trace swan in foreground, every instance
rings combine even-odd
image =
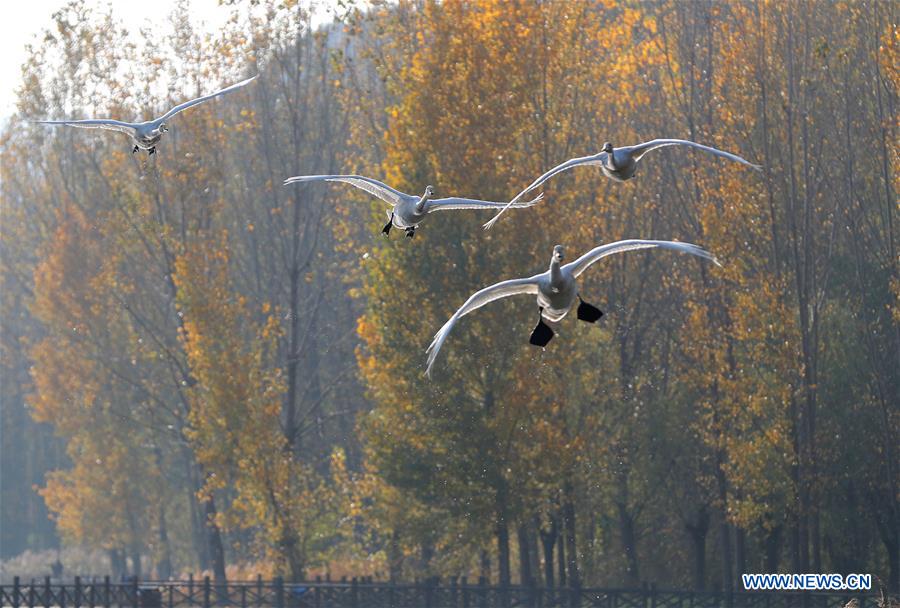
[[[583,301],[580,296],[576,279],[591,265],[602,258],[613,254],[648,248],[664,248],[701,257],[720,265],[712,254],[694,244],[678,242],[630,239],[599,246],[570,263],[563,265],[564,251],[562,245],[556,245],[553,250],[549,269],[545,272],[526,278],[508,280],[487,287],[473,294],[452,316],[435,335],[428,349],[426,374],[429,378],[437,355],[450,332],[460,318],[492,301],[514,295],[525,294],[536,295],[539,309],[539,320],[530,337],[530,344],[543,347],[553,338],[554,332],[544,321],[558,322],[566,316],[574,302],[578,298],[577,319],[594,324],[603,314],[599,309]]]
[[[419,224],[427,214],[438,211],[468,209],[501,209],[510,206],[518,208],[530,207],[542,199],[543,193],[531,201],[523,202],[516,201],[511,204],[455,197],[434,199],[434,188],[430,185],[426,186],[423,196],[415,196],[401,192],[375,179],[357,175],[311,175],[290,177],[284,181],[284,185],[319,181],[342,182],[350,184],[369,193],[390,204],[393,208],[388,212],[389,220],[382,229],[382,233],[388,236],[392,226],[404,229],[407,237],[413,237]]]
[[[604,144],[600,152],[594,155],[571,159],[551,169],[537,179],[510,201],[509,206],[515,205],[524,195],[538,187],[552,177],[571,168],[584,165],[599,165],[605,176],[616,181],[624,182],[634,176],[638,162],[649,151],[668,146],[681,145],[692,147],[748,166],[756,170],[762,170],[761,166],[750,162],[737,155],[687,140],[675,139],[656,139],[636,145],[615,148],[608,141]],[[484,225],[484,229],[490,229],[507,208],[505,207]]]
[[[239,89],[255,80],[257,75],[213,93],[183,103],[171,109],[163,115],[150,121],[132,123],[111,119],[59,120],[47,120],[35,121],[41,124],[56,125],[63,125],[82,128],[93,128],[110,130],[125,133],[132,138],[134,145],[132,153],[136,152],[140,149],[147,150],[150,155],[155,153],[157,144],[168,129],[167,121],[177,114],[193,106]]]

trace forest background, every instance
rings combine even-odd
[[[900,275],[897,264],[899,4],[873,1],[408,1],[362,6],[341,2],[337,21],[314,29],[305,4],[288,1],[231,2],[233,18],[212,36],[192,30],[185,1],[165,31],[126,32],[114,15],[72,0],[29,53],[18,88],[18,110],[1,131],[0,300],[2,558],[63,546],[67,573],[172,577],[207,570],[217,578],[280,574],[294,580],[325,572],[404,580],[431,575],[484,575],[498,582],[732,589],[743,572],[871,572],[900,587]],[[381,237],[385,205],[342,184],[281,187],[285,176],[360,172],[416,194],[432,183],[439,193],[506,201],[543,171],[569,158],[658,137],[682,137],[726,149],[765,165],[762,173],[677,147],[651,153],[632,182],[615,184],[590,167],[561,174],[546,185],[546,202],[508,215],[489,233],[479,212],[434,215],[414,239]],[[429,338],[472,291],[498,280],[541,271],[557,242],[574,253],[624,237],[697,242],[720,258],[721,268],[665,253],[635,253],[608,259],[587,273],[582,290],[608,314],[594,327],[568,319],[545,352],[528,347],[535,306],[523,299],[495,303],[460,322],[441,354],[433,382],[421,377]],[[134,155],[121,135],[31,125],[30,119],[103,115],[145,119],[176,102],[257,73],[261,77],[246,89],[178,116],[154,157]],[[32,553],[7,562],[2,576],[40,574],[49,560]]]

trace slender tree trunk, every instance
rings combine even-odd
[[[765,532],[765,543],[766,573],[778,573],[781,534],[783,529],[782,525],[779,525]]]
[[[210,496],[204,500],[204,506],[206,518],[206,526],[208,543],[213,569],[214,577],[217,582],[226,582],[224,547],[221,536],[220,530],[216,522],[217,511],[214,497]]]
[[[634,520],[629,508],[629,492],[627,471],[618,471],[617,476],[618,483],[616,505],[619,524],[619,533],[622,552],[625,559],[625,582],[628,587],[636,588],[640,583],[640,574],[639,561],[637,555],[637,544]]]
[[[557,562],[559,586],[562,587],[567,587],[566,562],[566,553],[564,543],[564,537],[565,535],[561,529],[557,536]]]
[[[716,479],[718,488],[719,496],[722,506],[720,529],[720,537],[722,561],[722,571],[721,586],[723,591],[727,592],[733,590],[734,577],[733,576],[733,558],[731,538],[731,526],[727,519],[727,483],[721,462],[722,458],[721,452],[717,452],[717,456]]]
[[[157,565],[157,575],[162,580],[167,580],[171,578],[172,574],[171,549],[170,543],[168,537],[167,523],[165,515],[165,506],[160,503],[158,517],[158,530],[161,553],[162,553],[159,563]]]
[[[520,523],[517,528],[517,538],[519,562],[520,572],[519,577],[521,585],[529,587],[533,585],[531,566],[531,560],[530,537],[528,527],[525,523]]]
[[[576,515],[574,489],[572,482],[567,480],[563,488],[563,494],[564,500],[562,509],[564,524],[564,530],[566,542],[567,566],[569,581],[569,586],[573,588],[579,588],[581,583],[578,565],[576,541]]]
[[[399,582],[402,575],[402,551],[400,545],[400,537],[398,531],[394,530],[391,534],[388,549],[388,556],[389,578],[390,582],[395,583]]]
[[[536,524],[538,529],[543,552],[543,560],[545,584],[546,588],[550,589],[554,588],[554,547],[556,542],[557,530],[557,526],[555,520],[551,517],[550,530],[544,530],[541,526],[539,520]]]
[[[482,549],[481,553],[480,564],[480,576],[489,583],[490,583],[492,579],[491,564],[491,560],[489,552],[485,549]]]
[[[706,539],[708,534],[710,521],[709,514],[705,507],[701,507],[697,512],[694,522],[688,523],[686,526],[691,542],[693,557],[693,589],[699,591],[705,591],[706,571]]]

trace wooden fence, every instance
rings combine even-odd
[[[22,582],[17,577],[12,585],[0,585],[0,608],[127,608],[252,608],[588,608],[841,608],[852,598],[857,598],[860,608],[877,608],[875,594],[863,594],[804,592],[744,592],[728,593],[659,590],[650,585],[639,589],[589,588],[574,589],[515,586],[504,587],[469,583],[465,578],[443,582],[435,579],[419,583],[398,583],[376,582],[369,579],[336,582],[319,580],[300,583],[287,583],[281,580],[216,583],[209,579],[181,581],[150,581],[113,583],[108,576],[101,580],[75,578],[72,583],[57,583],[50,580]]]

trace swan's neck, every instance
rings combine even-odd
[[[550,274],[551,284],[556,285],[560,284],[562,280],[562,276],[560,263],[557,260],[553,259],[550,265]]]
[[[606,153],[607,157],[607,164],[609,168],[613,170],[617,170],[618,166],[616,165],[615,154],[614,150]]]
[[[416,204],[416,213],[422,213],[429,198],[428,194],[424,194]]]

